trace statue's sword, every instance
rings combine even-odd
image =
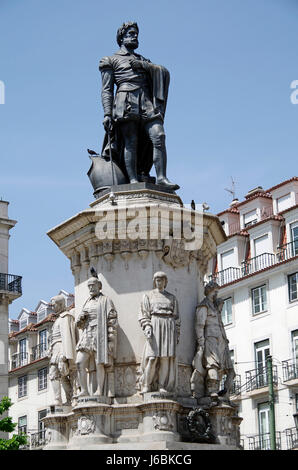
[[[111,166],[112,184],[111,192],[109,198],[111,202],[112,205],[116,205],[115,199],[116,197],[113,191],[113,186],[115,186],[115,178],[113,162],[112,157],[111,138],[112,124],[111,124],[108,129],[107,134],[108,132],[108,143],[110,160]]]

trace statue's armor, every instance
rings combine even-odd
[[[98,297],[94,298],[90,298],[86,303],[82,311],[87,313],[85,326],[80,339],[75,350],[79,351],[92,352],[97,352],[97,324],[98,306],[99,298]]]

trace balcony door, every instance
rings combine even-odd
[[[263,403],[258,405],[258,422],[260,441],[260,446],[262,450],[266,450],[270,449],[269,427],[269,404],[267,403]]]
[[[41,330],[39,333],[39,343],[40,351],[39,351],[41,358],[46,350],[47,346],[47,330],[45,329],[46,330]]]
[[[256,379],[258,387],[262,387],[267,385],[268,381],[267,380],[267,358],[270,354],[270,351],[269,340],[265,340],[254,344],[256,345],[255,346],[255,351],[256,373]]]
[[[296,223],[291,225],[291,233],[292,249],[293,251],[292,256],[296,256],[298,253],[298,224],[296,221]]]
[[[296,330],[292,332],[292,347],[293,359],[296,369],[298,366],[298,330]]]
[[[19,343],[20,361],[20,365],[23,365],[27,363],[27,341],[25,337],[24,339],[20,340]]]

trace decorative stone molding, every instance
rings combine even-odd
[[[78,421],[77,430],[75,434],[78,435],[87,435],[95,432],[95,421],[94,417],[84,415],[79,417]]]
[[[161,412],[163,411],[155,413],[152,418],[153,420],[153,425],[154,429],[161,431],[172,431],[175,429],[174,418],[173,414],[169,412]]]

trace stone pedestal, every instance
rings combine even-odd
[[[126,185],[112,188],[115,199],[110,197],[110,190],[104,193],[86,209],[48,232],[49,236],[69,259],[75,282],[75,308],[78,315],[89,294],[87,284],[91,267],[95,268],[102,283],[102,292],[112,299],[118,314],[117,356],[109,382],[109,393],[110,403],[83,403],[79,400],[61,424],[57,416],[57,428],[61,429],[62,423],[67,422],[66,439],[68,448],[94,448],[104,445],[119,447],[120,443],[134,447],[134,443],[145,443],[148,450],[155,442],[179,443],[185,435],[185,418],[197,402],[191,397],[190,382],[195,345],[194,319],[196,306],[203,295],[203,280],[209,259],[216,253],[216,246],[226,238],[217,216],[184,208],[181,199],[175,194],[148,183],[139,183],[135,185]],[[152,289],[153,273],[163,270],[168,276],[168,290],[178,299],[181,322],[180,341],[178,347],[178,387],[174,396],[160,397],[152,395],[141,396],[138,386],[139,368],[145,343],[144,334],[138,322],[138,315],[143,295]],[[191,228],[200,232],[194,246],[189,244]],[[54,416],[50,415],[45,420],[46,426],[53,425]],[[52,433],[52,440],[60,437],[59,430]],[[180,230],[185,221],[185,231]],[[179,228],[181,236],[177,237]]]

